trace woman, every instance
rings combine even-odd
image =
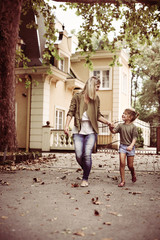
[[[80,92],[75,94],[72,99],[67,116],[65,127],[65,134],[69,134],[69,125],[73,116],[74,116],[73,138],[75,150],[76,160],[83,170],[83,177],[81,185],[83,187],[88,187],[88,179],[90,172],[92,164],[92,156],[91,156],[93,148],[97,139],[98,129],[98,121],[99,121],[110,126],[110,123],[104,118],[100,112],[100,100],[96,93],[99,89],[100,85],[100,80],[96,77],[92,77],[87,80],[84,89]]]

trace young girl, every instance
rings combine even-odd
[[[75,93],[71,101],[68,113],[67,114],[66,122],[64,132],[69,135],[69,125],[71,121],[72,117],[74,117],[74,126],[72,130],[73,134],[74,143],[76,159],[79,164],[83,170],[83,179],[81,185],[83,187],[88,187],[88,180],[92,164],[92,159],[91,154],[97,138],[98,130],[98,121],[99,121],[107,125],[111,124],[104,118],[100,112],[100,99],[96,93],[99,89],[100,85],[100,80],[94,76],[89,78],[86,83],[83,90],[79,93]]]
[[[132,182],[136,182],[136,178],[135,171],[133,165],[134,158],[135,152],[135,146],[136,140],[138,136],[137,129],[133,122],[139,115],[134,109],[125,109],[124,113],[122,115],[122,120],[125,122],[118,124],[115,128],[114,125],[113,125],[109,127],[111,132],[115,134],[116,133],[120,133],[120,144],[119,149],[120,165],[120,169],[121,181],[118,187],[122,187],[125,186],[125,162],[127,156],[127,163],[128,167],[131,172],[132,178]]]

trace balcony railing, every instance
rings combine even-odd
[[[63,130],[56,130],[52,129],[51,132],[51,150],[56,150],[54,149],[63,150],[74,150],[73,142],[73,138],[71,133],[70,131],[69,135],[66,135]]]
[[[43,127],[42,142],[42,151],[59,150],[74,150],[73,138],[72,135],[71,131],[70,131],[68,136],[65,134],[63,130],[56,130],[52,128],[48,127],[44,126],[46,127]]]

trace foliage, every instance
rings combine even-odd
[[[117,0],[115,4],[111,4],[103,3],[100,4],[96,3],[92,4],[80,3],[66,3],[71,9],[75,9],[78,16],[81,15],[84,21],[81,26],[81,30],[78,34],[79,45],[78,46],[86,55],[86,61],[90,66],[90,54],[94,53],[95,49],[92,40],[93,34],[98,39],[103,36],[103,43],[101,44],[101,48],[113,52],[117,49],[124,47],[129,49],[130,53],[130,58],[129,65],[132,67],[136,58],[140,53],[137,43],[142,45],[147,44],[147,45],[151,44],[153,37],[157,39],[160,35],[158,24],[160,19],[159,14],[159,9],[158,5],[150,5],[131,3],[122,4],[123,1]],[[121,25],[120,32],[118,36],[114,36],[111,42],[108,35],[112,32],[116,32],[115,24],[119,21],[121,21]]]
[[[78,34],[78,40],[79,42],[78,47],[86,57],[86,64],[92,69],[92,63],[90,59],[92,55],[97,48],[97,45],[93,39],[101,40],[100,48],[113,52],[117,49],[126,48],[130,49],[130,66],[133,66],[135,59],[140,53],[136,43],[145,44],[150,44],[153,37],[158,37],[160,34],[158,27],[159,18],[159,10],[158,5],[152,5],[131,3],[128,1],[123,5],[121,0],[115,0],[115,4],[107,3],[94,3],[90,4],[82,3],[72,3],[72,0],[68,3],[59,5],[66,12],[68,5],[71,9],[75,9],[77,16],[81,16],[83,20],[81,30]],[[59,59],[54,43],[56,39],[55,18],[52,10],[57,8],[56,7],[53,2],[52,7],[47,3],[53,1],[35,0],[24,1],[22,12],[25,15],[31,7],[37,17],[41,14],[43,14],[46,31],[45,35],[46,39],[46,47],[43,54],[43,63],[48,65],[51,55]],[[116,24],[121,20],[121,27],[118,36],[115,35],[116,29]],[[119,65],[118,59],[115,54],[112,65],[118,63]],[[109,38],[109,33],[115,33],[112,42]],[[37,27],[36,23],[31,23],[26,27]]]
[[[151,146],[156,146],[156,128],[160,123],[160,66],[160,45],[159,41],[155,41],[151,46],[143,46],[141,50],[141,57],[135,60],[135,68],[133,72],[134,77],[133,80],[133,85],[135,89],[134,93],[131,98],[134,98],[134,107],[138,111],[140,115],[139,118],[144,121],[149,122],[151,126]],[[139,84],[138,82],[139,77],[143,83]]]
[[[153,46],[146,46],[141,49],[141,57],[139,58],[135,61],[136,67],[134,70],[134,77],[135,75],[134,83],[134,87],[135,85],[137,90],[138,88],[137,95],[136,107],[140,112],[140,118],[143,120],[151,120],[152,116],[152,114],[155,119],[155,115],[160,123],[160,66],[160,57],[159,59],[160,53],[160,44],[157,40],[151,45]],[[139,89],[139,85],[137,83],[137,79],[139,76],[142,80],[142,84],[141,89]]]
[[[141,128],[139,127],[137,128],[138,134],[138,135],[136,143],[136,147],[143,147],[144,143],[144,139],[142,135],[143,132]]]

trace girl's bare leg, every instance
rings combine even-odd
[[[120,169],[121,183],[117,186],[122,187],[125,185],[125,164],[126,154],[122,153],[119,154],[120,160]]]
[[[127,159],[127,164],[132,176],[132,181],[135,182],[136,182],[136,177],[135,170],[133,166],[134,158],[134,156],[128,156]]]

